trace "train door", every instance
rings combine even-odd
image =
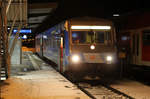
[[[150,56],[149,58],[150,54],[150,30],[144,30],[142,33],[142,61],[146,61],[149,62],[150,60]]]
[[[134,33],[132,36],[132,57],[131,55],[132,59],[132,63],[134,64],[138,64],[139,60],[139,34],[138,33]]]

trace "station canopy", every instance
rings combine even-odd
[[[58,4],[55,2],[47,1],[45,2],[41,0],[41,1],[36,0],[34,1],[32,0],[28,2],[28,28],[34,29],[38,27],[38,26],[42,24],[43,20],[48,16],[54,11],[55,11],[55,8],[56,10]]]

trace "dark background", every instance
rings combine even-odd
[[[51,13],[50,14],[40,26],[33,31],[36,32],[41,32],[58,23],[68,18],[79,16],[92,16],[102,18],[112,19],[113,18],[113,14],[120,14],[120,18],[121,17],[128,14],[129,13],[139,12],[146,11],[146,10],[149,11],[149,5],[148,1],[140,0],[122,0],[118,1],[114,0],[29,0],[29,2],[30,4],[35,3],[55,2],[59,3],[58,4],[58,8],[57,6],[56,10]]]
[[[146,11],[150,11],[150,5],[148,1],[140,0],[102,0],[28,0],[28,4],[43,3],[47,3],[47,2],[51,3],[55,2],[58,3],[58,7],[48,15],[46,19],[36,28],[32,29],[32,31],[31,38],[33,38],[39,33],[43,32],[53,26],[66,19],[74,17],[85,16],[89,16],[101,18],[104,18],[112,20],[115,24],[116,28],[120,28],[120,23],[122,19],[125,21],[127,21],[123,19],[127,16],[132,14],[133,13],[143,12]],[[113,17],[113,14],[118,14],[121,16],[117,17]],[[27,45],[29,45],[28,42]],[[32,45],[34,45],[33,43]]]
[[[149,4],[148,0],[147,1],[141,0],[28,0],[28,3],[32,4],[33,3],[39,3],[54,2],[58,2],[58,7],[55,12],[56,15],[61,15],[65,16],[70,15],[70,16],[77,15],[89,15],[101,17],[102,16],[107,17],[111,17],[111,14],[114,13],[118,13],[123,14],[132,11],[138,10],[147,9],[149,8]]]

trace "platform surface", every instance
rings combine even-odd
[[[124,80],[119,81],[114,84],[111,85],[111,87],[112,87],[119,90],[120,91],[136,99],[150,99],[150,86],[148,86],[136,81],[124,79]]]
[[[57,71],[47,64],[31,53],[24,53],[23,58],[23,64],[21,65],[16,65],[12,66],[11,73],[11,77],[7,80],[1,84],[1,99],[90,99],[87,95],[80,90],[73,84],[64,77],[57,72]],[[29,68],[31,67],[32,69]]]

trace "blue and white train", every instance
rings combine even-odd
[[[97,76],[114,74],[115,70],[117,67],[117,58],[116,39],[115,29],[113,23],[109,20],[102,19],[90,17],[77,17],[79,18],[74,18],[66,20],[50,28],[42,33],[38,34],[36,37],[36,52],[41,56],[45,57],[50,60],[56,63],[57,65],[57,69],[62,73],[66,73],[74,77],[81,78],[92,75],[92,77]]]

